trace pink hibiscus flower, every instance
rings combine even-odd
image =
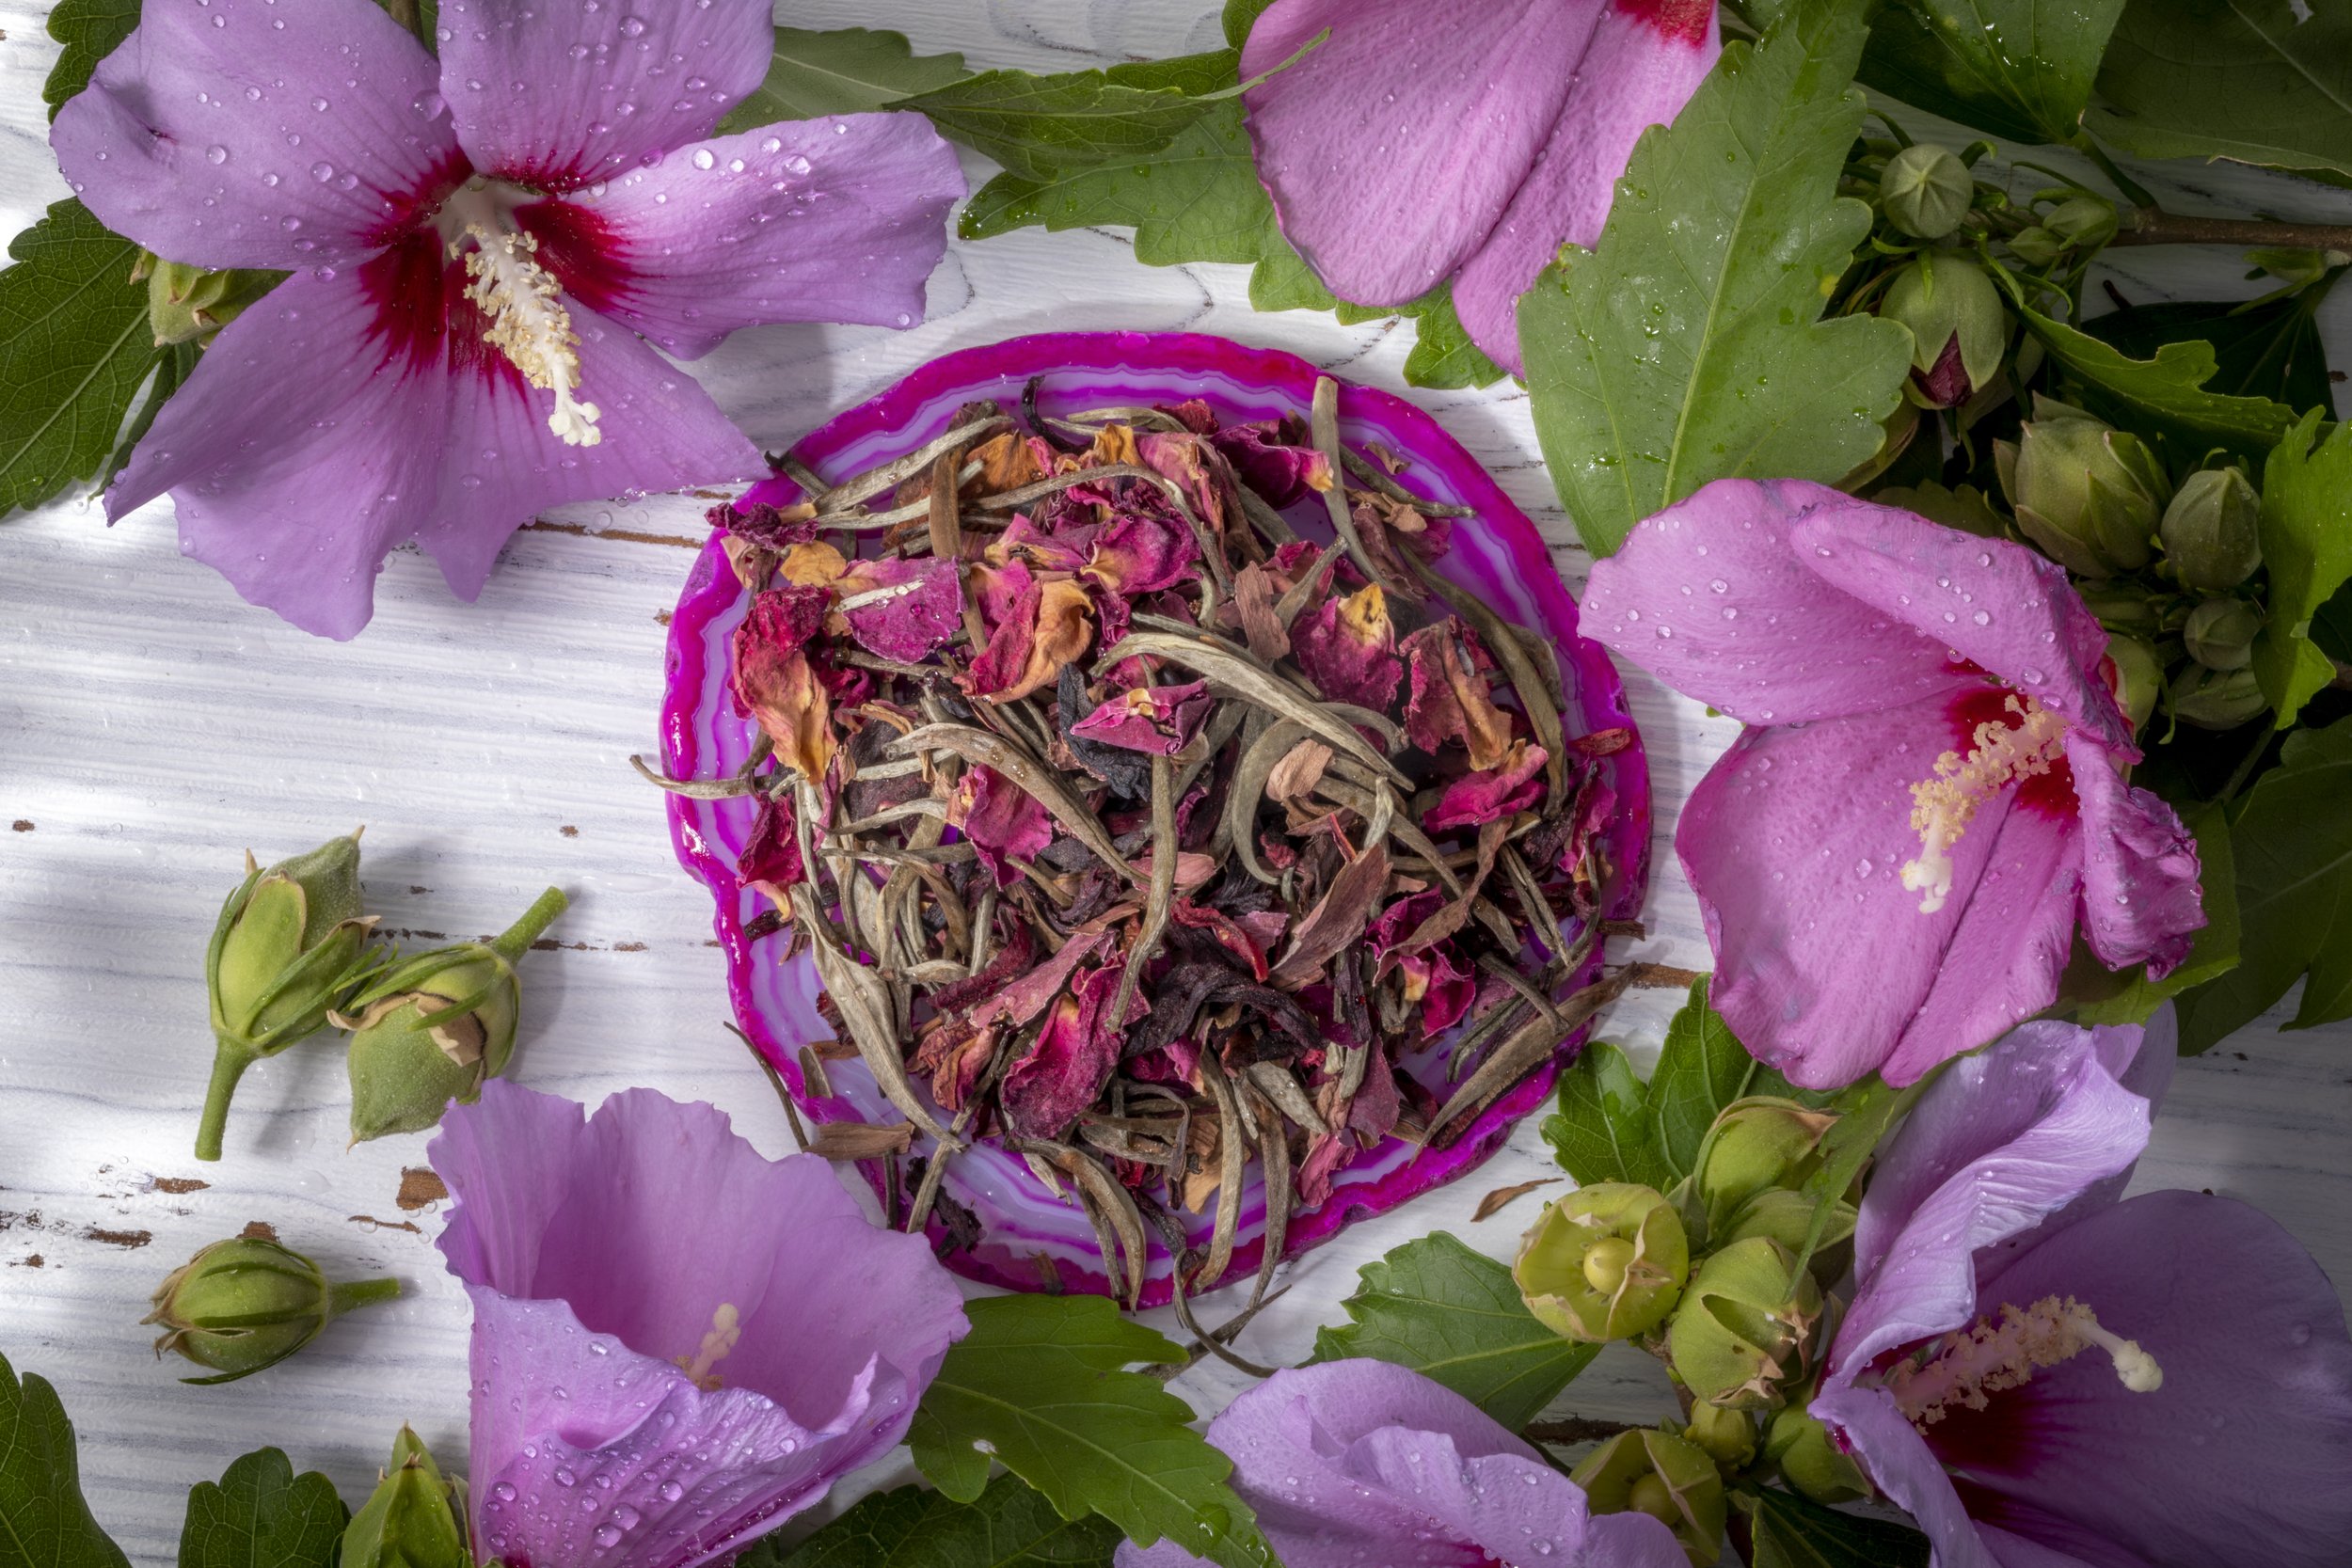
[[[765,475],[758,452],[695,384],[653,350],[696,358],[741,325],[806,319],[906,325],[923,311],[923,281],[945,249],[944,216],[964,188],[954,153],[919,117],[880,114],[784,124],[714,138],[718,121],[761,82],[772,48],[768,0],[705,0],[697,6],[528,6],[521,0],[453,0],[442,12],[438,60],[369,0],[147,0],[140,25],[57,115],[50,140],[72,187],[103,222],[162,256],[206,268],[294,268],[292,277],[221,331],[106,497],[110,519],[170,491],[185,552],[215,567],[248,599],[315,633],[347,639],[370,619],[374,576],[389,550],[414,537],[462,597],[477,595],[506,536],[541,508],[567,501]]]
[[[1699,896],[1717,966],[1713,1003],[1755,1053],[1806,1087],[1844,1085],[1875,1070],[1900,1085],[2051,1005],[2078,926],[2101,962],[2161,976],[2180,965],[2203,917],[2195,844],[2169,804],[2122,777],[2139,754],[2112,690],[2104,633],[2057,564],[2020,546],[1977,537],[1811,483],[1722,480],[1641,524],[1617,554],[1596,564],[1583,604],[1588,636],[1748,727],[1694,792],[1677,828],[1677,850]]]

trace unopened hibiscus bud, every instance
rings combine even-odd
[[[2026,264],[2037,267],[2047,266],[2065,253],[2067,245],[2063,239],[2045,227],[2035,225],[2023,230],[2008,241],[2009,249]]]
[[[1593,1514],[1643,1513],[1667,1525],[1694,1564],[1713,1563],[1720,1555],[1727,1511],[1725,1492],[1716,1461],[1706,1449],[1667,1433],[1645,1429],[1620,1433],[1603,1444],[1572,1470],[1570,1477],[1583,1491]]]
[[[1819,1206],[1809,1196],[1786,1186],[1768,1188],[1752,1196],[1731,1212],[1720,1230],[1709,1230],[1709,1245],[1721,1246],[1754,1237],[1769,1238],[1793,1252],[1802,1250],[1813,1228]],[[1819,1281],[1834,1282],[1849,1260],[1843,1246],[1852,1236],[1857,1221],[1856,1208],[1843,1201],[1834,1201],[1809,1266]]]
[[[1822,1296],[1809,1271],[1792,1271],[1793,1255],[1777,1242],[1759,1237],[1739,1241],[1708,1256],[1694,1275],[1667,1331],[1673,1369],[1697,1400],[1734,1409],[1761,1409],[1777,1402],[1781,1386],[1806,1371],[1813,1334],[1822,1310]]]
[[[365,949],[373,919],[361,916],[358,831],[304,855],[259,870],[247,854],[247,876],[224,905],[208,949],[206,967],[211,1023],[216,1041],[215,1061],[196,1142],[198,1159],[218,1160],[226,1117],[238,1082],[246,1067],[315,1033],[376,964]]]
[[[1755,1418],[1749,1413],[1702,1402],[1693,1406],[1682,1438],[1708,1453],[1724,1471],[1739,1471],[1753,1462],[1759,1451],[1758,1435]]]
[[[1939,241],[1957,230],[1973,203],[1975,193],[1974,176],[1959,156],[1944,147],[1923,143],[1901,149],[1889,159],[1881,181],[1881,202],[1890,222],[1902,232],[1923,240]]]
[[[2191,662],[2174,677],[2170,690],[2172,711],[2184,722],[2199,728],[2214,730],[2234,729],[2263,714],[2269,705],[2250,667],[2219,673]]]
[[[404,1425],[375,1491],[351,1519],[342,1538],[340,1568],[469,1568],[472,1560],[459,1516],[454,1486],[445,1478],[425,1445]]]
[[[1524,1238],[1513,1273],[1530,1312],[1563,1337],[1589,1343],[1629,1338],[1655,1328],[1672,1311],[1689,1270],[1688,1243],[1681,1222],[1671,1205],[1654,1189],[1631,1183],[1597,1183],[1551,1203]]]
[[[2083,587],[2081,596],[2086,607],[2111,632],[2151,637],[2164,630],[2164,607],[2144,589],[2131,582],[2089,583]]]
[[[2118,704],[2127,715],[2135,730],[2146,724],[2154,710],[2166,684],[2162,663],[2155,650],[2146,641],[2134,636],[2111,635],[2106,654],[2115,670],[2115,694]]]
[[[2018,443],[1995,443],[1996,467],[2022,530],[2035,545],[2076,575],[2099,578],[2140,569],[2153,559],[2152,542],[2172,492],[2160,463],[2143,443],[2080,410],[2037,395],[2033,419],[2024,425]]]
[[[2261,498],[2240,469],[2228,467],[2201,470],[2187,477],[2165,512],[2159,529],[2168,562],[2182,586],[2203,593],[2225,593],[2244,583],[2262,563],[2259,526]]]
[[[569,902],[561,891],[550,887],[512,927],[488,943],[468,942],[398,961],[352,1000],[348,1015],[339,1021],[355,1032],[347,1060],[352,1097],[350,1130],[353,1142],[431,1128],[453,1100],[472,1103],[485,1080],[502,1071],[512,1053],[518,1021],[519,987],[514,965]]]
[[[246,1235],[208,1245],[166,1278],[153,1296],[152,1312],[141,1322],[163,1327],[155,1352],[173,1351],[217,1375],[183,1380],[199,1385],[230,1382],[256,1372],[301,1350],[338,1315],[356,1307],[398,1297],[400,1285],[389,1277],[332,1286],[310,1259],[273,1241]]]
[[[1810,1389],[1804,1395],[1773,1414],[1768,1426],[1763,1454],[1797,1492],[1818,1502],[1833,1505],[1868,1496],[1870,1487],[1853,1460],[1836,1449],[1822,1423],[1809,1413]]]
[[[1928,253],[1896,273],[1882,299],[1878,314],[1905,325],[1914,340],[1912,388],[1916,399],[1931,407],[1950,407],[1964,403],[1997,372],[2009,342],[2012,322],[1996,286],[1979,264],[1954,253]]]
[[[2070,198],[2042,218],[2042,226],[2071,247],[2090,248],[2104,245],[2115,236],[2119,226],[2118,212],[2112,203],[2094,196],[2085,195]]]
[[[150,322],[158,348],[185,342],[206,342],[224,326],[283,278],[283,273],[241,270],[209,271],[143,252],[132,274],[132,280],[148,282]]]
[[[1836,1114],[1811,1110],[1790,1100],[1770,1097],[1754,1097],[1733,1102],[1718,1116],[1699,1151],[1694,1191],[1707,1220],[1708,1238],[1718,1240],[1730,1224],[1734,1212],[1763,1191],[1798,1187],[1818,1169],[1820,1142],[1838,1118]]]
[[[2201,603],[2191,611],[2183,629],[2184,642],[2192,658],[2208,669],[2226,672],[2247,669],[2251,663],[2253,643],[2265,625],[2262,611],[2253,604],[2236,598],[2216,598]]]

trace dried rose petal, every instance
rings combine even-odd
[[[1192,741],[1211,705],[1205,682],[1198,681],[1179,686],[1136,688],[1104,701],[1088,717],[1071,727],[1072,736],[1152,755],[1172,756]]]
[[[1120,1040],[1104,1024],[1104,1015],[1124,970],[1124,962],[1115,958],[1076,976],[1069,991],[1055,1000],[1034,1045],[1007,1073],[999,1091],[999,1101],[1008,1129],[1024,1137],[1057,1138],[1101,1097],[1119,1063]],[[1148,1011],[1149,1003],[1138,992],[1130,1007],[1131,1020]]]
[[[1545,750],[1518,739],[1497,768],[1470,773],[1448,786],[1423,822],[1429,832],[1477,825],[1504,817],[1533,805],[1542,796],[1544,786],[1540,775],[1549,758]]]
[[[1021,873],[1009,863],[1015,860],[1034,861],[1054,839],[1053,819],[1044,805],[986,766],[975,766],[961,776],[947,804],[947,822],[964,834],[1000,888],[1019,880]]]
[[[1328,699],[1385,711],[1394,699],[1405,671],[1397,653],[1395,629],[1388,615],[1385,592],[1376,584],[1368,584],[1346,598],[1330,598],[1293,626],[1294,653],[1301,668]]]

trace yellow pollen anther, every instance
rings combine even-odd
[[[696,1354],[691,1357],[675,1358],[690,1379],[706,1391],[715,1391],[721,1385],[712,1369],[736,1347],[741,1337],[739,1309],[732,1304],[723,1303],[714,1311],[711,1329],[706,1332]]]
[[[1910,825],[1921,837],[1922,853],[1901,868],[1902,886],[1923,894],[1919,911],[1932,914],[1942,909],[1951,891],[1954,865],[1949,852],[1979,808],[2009,784],[2049,773],[2063,754],[2064,720],[2029,698],[2011,694],[2004,706],[2022,720],[2015,727],[1994,719],[1976,726],[1973,750],[1965,759],[1949,750],[1937,758],[1932,776],[1911,785],[1915,802]]]
[[[536,261],[537,240],[527,232],[473,222],[465,226],[463,241],[451,243],[452,256],[462,253],[470,282],[467,293],[491,321],[484,339],[511,361],[532,386],[553,391],[556,404],[548,420],[549,428],[569,446],[592,446],[600,443],[599,408],[574,396],[580,381],[579,337],[561,300],[558,280]]]
[[[1987,1408],[1990,1395],[2029,1383],[2034,1370],[2057,1366],[2093,1347],[2107,1354],[2122,1386],[2135,1393],[2155,1392],[2163,1384],[2162,1367],[2142,1347],[2104,1328],[2090,1309],[2074,1299],[2049,1296],[2023,1310],[2004,1305],[1997,1323],[1981,1318],[1970,1328],[1947,1337],[1925,1361],[1901,1363],[1887,1373],[1883,1383],[1908,1419],[1923,1433],[1956,1406],[1979,1411]]]

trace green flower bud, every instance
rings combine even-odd
[[[1573,1468],[1571,1478],[1583,1491],[1593,1514],[1644,1512],[1668,1525],[1694,1566],[1712,1563],[1719,1558],[1727,1519],[1727,1503],[1722,1477],[1713,1457],[1702,1448],[1664,1432],[1644,1429],[1614,1435]]]
[[[1808,1407],[1812,1390],[1807,1389],[1803,1399],[1785,1406],[1771,1418],[1763,1453],[1795,1490],[1814,1500],[1830,1506],[1869,1496],[1869,1485],[1853,1460],[1836,1449],[1821,1421],[1810,1415]]]
[[[1775,1186],[1756,1194],[1732,1212],[1721,1231],[1710,1231],[1710,1243],[1719,1246],[1758,1236],[1775,1241],[1794,1254],[1802,1250],[1812,1230],[1818,1206],[1813,1198],[1790,1188]],[[1808,1265],[1818,1281],[1835,1282],[1850,1260],[1844,1248],[1852,1237],[1858,1217],[1853,1205],[1838,1200],[1830,1205],[1830,1215]]]
[[[1753,1463],[1759,1450],[1757,1430],[1754,1418],[1750,1414],[1706,1403],[1695,1404],[1682,1437],[1708,1453],[1724,1470],[1736,1472]]]
[[[2136,730],[2148,723],[2165,686],[2163,665],[2156,652],[2149,643],[2137,637],[2111,634],[2106,654],[2117,669],[2117,700]]]
[[[2284,282],[2300,288],[2318,282],[2332,269],[2352,263],[2352,257],[2343,251],[2295,247],[2256,247],[2244,253],[2249,262]]]
[[[152,1298],[153,1310],[141,1322],[162,1326],[155,1352],[173,1351],[218,1375],[183,1380],[194,1384],[223,1383],[242,1378],[292,1355],[317,1336],[334,1317],[358,1307],[395,1298],[401,1291],[396,1280],[385,1278],[331,1287],[312,1260],[273,1241],[256,1236],[243,1236],[208,1245],[164,1280]]]
[[[213,271],[168,261],[144,251],[133,269],[132,281],[145,280],[149,286],[149,316],[157,347],[187,342],[207,343],[220,329],[283,279],[285,273],[244,270]]]
[[[336,1022],[355,1032],[347,1060],[352,1097],[350,1130],[353,1143],[433,1127],[452,1100],[473,1102],[485,1080],[502,1071],[512,1054],[518,1022],[519,984],[514,965],[568,903],[562,891],[550,887],[520,920],[493,942],[461,943],[398,961],[361,990]]]
[[[1819,1168],[1820,1142],[1839,1118],[1835,1113],[1811,1110],[1793,1101],[1770,1097],[1753,1097],[1732,1102],[1716,1117],[1698,1153],[1694,1188],[1710,1241],[1723,1237],[1735,1212],[1761,1191],[1800,1187]]]
[[[2269,706],[2250,668],[2220,673],[2191,662],[2175,675],[2170,689],[2172,711],[2183,721],[2200,729],[2233,730],[2263,714]]]
[[[1997,288],[1980,265],[1954,253],[1927,253],[1896,273],[1880,300],[1879,316],[1900,323],[1911,332],[1914,343],[1912,387],[1915,399],[1930,407],[1952,407],[1963,403],[1997,372],[2009,344],[2012,322]]]
[[[1552,1202],[1524,1238],[1513,1273],[1530,1312],[1563,1337],[1589,1343],[1629,1338],[1655,1328],[1672,1311],[1689,1272],[1689,1248],[1681,1221],[1671,1205],[1652,1188],[1628,1183],[1597,1183]]]
[[[2032,267],[2045,267],[2058,260],[2067,250],[2066,243],[2050,230],[2037,225],[2023,230],[2008,241],[2008,246],[2018,259]]]
[[[2112,203],[2094,196],[2086,195],[2074,198],[2059,205],[2042,219],[2043,227],[2071,247],[2092,248],[2104,245],[2115,237],[2119,225],[2117,210]]]
[[[395,1442],[376,1490],[350,1521],[342,1539],[340,1568],[472,1568],[455,1485],[446,1480],[424,1444],[405,1426]]]
[[[2103,578],[2145,567],[2153,558],[2152,542],[2172,491],[2160,463],[2143,443],[2075,408],[2037,395],[2033,420],[2024,425],[2019,442],[1995,444],[1996,467],[2021,529],[2036,546],[2079,577]]]
[[[2122,633],[2150,638],[2165,630],[2162,605],[2144,589],[2130,582],[2086,583],[2081,592],[2085,605],[2111,633]]]
[[[1706,1259],[1692,1280],[1667,1331],[1673,1369],[1697,1400],[1733,1409],[1762,1409],[1778,1402],[1780,1386],[1806,1373],[1823,1298],[1809,1271],[1792,1271],[1794,1254],[1775,1241],[1755,1236],[1731,1243]]]
[[[2204,601],[2192,610],[2183,629],[2184,642],[2192,658],[2208,669],[2224,672],[2243,670],[2250,666],[2252,643],[2263,628],[2265,617],[2256,606],[2239,598],[2219,598]]]
[[[2239,468],[2201,469],[2185,480],[2163,515],[2160,531],[2165,551],[2175,577],[2185,588],[2205,593],[2225,593],[2244,583],[2262,563],[2259,495]]]
[[[247,877],[225,903],[208,950],[206,968],[212,1026],[217,1042],[215,1065],[195,1150],[199,1159],[218,1160],[225,1119],[237,1084],[246,1067],[315,1033],[376,965],[365,949],[373,920],[359,913],[358,832],[301,856],[258,870],[247,853]]]
[[[1924,240],[1941,240],[1958,229],[1975,200],[1975,182],[1969,169],[1955,153],[1940,146],[1923,143],[1901,149],[1890,158],[1881,178],[1881,202],[1891,224],[1904,233]]]

